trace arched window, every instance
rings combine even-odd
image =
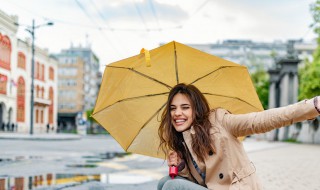
[[[17,122],[24,122],[25,120],[25,80],[20,76],[18,80],[17,89]]]
[[[44,64],[41,64],[41,70],[40,77],[41,75],[40,80],[44,81],[45,77],[45,68]]]
[[[26,69],[26,58],[24,53],[20,52],[18,52],[18,68]]]
[[[40,77],[40,63],[37,61],[35,65],[35,74],[34,78],[37,79],[41,78]]]
[[[49,111],[48,114],[49,114],[48,116],[49,124],[53,124],[53,119],[54,109],[53,104],[54,106],[54,94],[53,89],[51,86],[49,89],[49,100],[51,100],[51,103],[49,107]]]
[[[7,94],[7,84],[8,80],[6,75],[4,75],[0,74],[0,94]]]
[[[49,69],[49,78],[50,80],[54,80],[54,70],[51,66]]]
[[[41,87],[41,91],[40,89],[41,93],[41,98],[44,98],[44,87]]]
[[[36,118],[35,119],[35,123],[39,123],[39,111],[40,110],[36,109],[36,115],[35,113]]]
[[[40,123],[43,124],[44,122],[44,113],[42,109],[40,112]]]
[[[0,67],[5,69],[10,70],[11,68],[10,63],[11,65],[11,43],[9,37],[5,35],[6,36],[4,36],[0,34]]]
[[[38,98],[39,97],[39,93],[40,89],[38,85],[36,87],[36,97]]]

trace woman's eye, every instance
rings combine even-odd
[[[183,110],[186,110],[190,108],[189,106],[185,107],[182,107]]]
[[[173,111],[177,108],[172,107],[170,107],[170,111]]]

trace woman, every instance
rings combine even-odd
[[[280,127],[290,125],[293,123],[316,118],[320,113],[320,98],[318,97],[281,108],[277,108],[259,112],[235,115],[222,108],[210,110],[207,100],[194,85],[178,84],[170,91],[166,107],[163,113],[159,130],[160,146],[167,154],[167,160],[168,166],[178,166],[178,176],[173,180],[168,176],[161,179],[158,184],[158,190],[189,190],[201,190],[212,189],[216,190],[233,189],[242,189],[246,190],[253,189],[262,189],[261,185],[256,175],[254,165],[250,161],[244,149],[242,143],[236,138],[238,137],[267,132]]]

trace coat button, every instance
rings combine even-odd
[[[224,176],[221,172],[219,175],[220,180],[221,178],[222,180]]]
[[[209,152],[209,156],[212,156],[213,155],[213,151],[211,149]]]

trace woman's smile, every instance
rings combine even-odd
[[[177,132],[182,132],[186,130],[189,129],[193,121],[193,113],[190,100],[183,94],[179,93],[175,95],[170,105],[170,110],[172,122],[173,125]]]

